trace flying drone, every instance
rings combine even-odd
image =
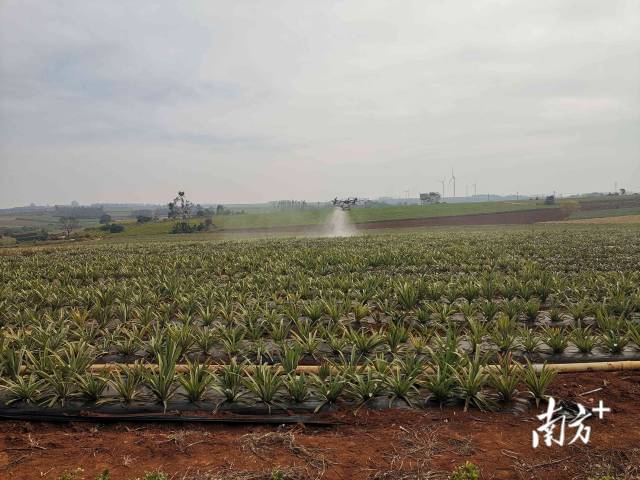
[[[349,197],[345,199],[338,199],[336,196],[332,202],[333,205],[342,209],[343,210],[350,210],[351,206],[355,205],[358,201],[358,197]]]

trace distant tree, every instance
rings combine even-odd
[[[112,217],[108,214],[105,213],[101,215],[99,222],[101,224],[107,224],[111,223],[112,219]]]
[[[190,218],[193,205],[190,201],[186,199],[184,191],[179,191],[177,196],[172,201],[168,203],[169,212],[168,214],[169,218],[182,219],[186,219]]]
[[[179,191],[178,196],[174,198],[174,200],[168,203],[168,217],[177,220],[171,231],[173,233],[191,233],[195,231],[195,227],[192,227],[189,221],[193,205],[190,201],[186,199],[184,191]]]
[[[621,188],[619,189],[620,195],[624,195],[626,194],[626,190],[625,188]]]
[[[119,233],[123,231],[124,231],[125,227],[124,226],[120,224],[116,224],[112,223],[111,225],[110,223],[109,229],[110,233]]]
[[[73,230],[79,226],[79,222],[77,218],[73,217],[61,217],[59,221],[62,229],[65,233],[67,239],[69,238]]]
[[[223,205],[219,204],[216,208],[216,214],[219,215],[224,214],[224,210],[225,210]]]
[[[153,218],[149,216],[143,215],[138,215],[137,218],[137,223],[141,223],[140,224],[149,222],[153,220]]]

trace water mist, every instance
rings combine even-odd
[[[351,223],[347,212],[340,208],[335,208],[327,223],[325,235],[329,237],[348,237],[356,234],[356,230],[352,223]]]

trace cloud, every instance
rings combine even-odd
[[[325,199],[339,194],[382,195],[431,190],[455,167],[459,185],[478,183],[478,190],[498,193],[555,191],[576,192],[610,188],[615,180],[640,189],[640,12],[637,1],[417,1],[241,2],[52,1],[12,0],[0,7],[0,206],[30,202],[101,201],[164,201],[179,184],[198,201],[261,201],[278,198]]]

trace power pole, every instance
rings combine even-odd
[[[444,179],[439,182],[442,184],[442,201],[445,201],[445,185],[446,179]]]
[[[474,197],[478,196],[477,195],[477,191],[476,190],[477,184],[475,183],[473,184],[474,192]]]

